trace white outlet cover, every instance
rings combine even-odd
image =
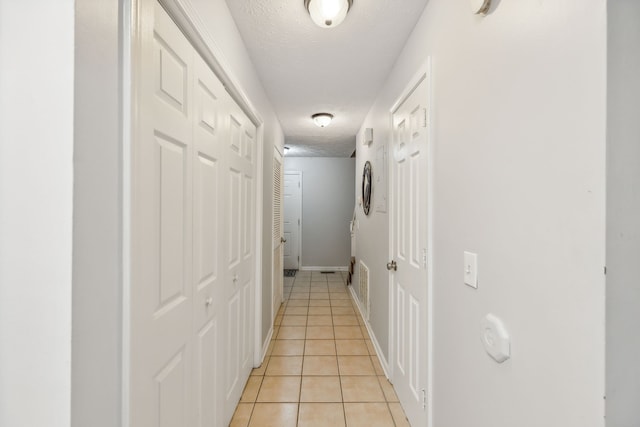
[[[511,357],[511,346],[510,337],[502,320],[489,312],[481,321],[481,340],[487,353],[498,363],[502,363]]]

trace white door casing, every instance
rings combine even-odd
[[[392,336],[390,353],[392,381],[411,425],[427,425],[428,419],[427,409],[429,386],[429,348],[428,344],[430,323],[429,276],[430,233],[429,188],[430,171],[429,167],[428,104],[429,98],[428,75],[424,71],[412,82],[391,111],[393,141],[390,159],[391,169],[390,259],[395,262],[396,270],[390,264],[390,315]]]
[[[284,268],[298,270],[300,266],[301,230],[302,218],[302,172],[286,172],[284,178],[284,237],[286,241],[284,245]]]
[[[134,44],[134,114],[131,150],[131,241],[129,309],[124,323],[130,327],[124,353],[128,387],[124,418],[131,425],[223,426],[228,424],[253,364],[255,328],[256,228],[256,193],[257,135],[255,126],[233,100],[217,77],[161,6],[153,0],[141,0],[138,4],[137,44]]]

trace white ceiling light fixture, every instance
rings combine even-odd
[[[311,116],[311,117],[316,125],[317,126],[322,128],[328,126],[331,122],[333,118],[333,115],[329,113],[316,113]]]
[[[305,6],[315,24],[322,28],[332,28],[337,26],[344,21],[348,12],[353,4],[353,0],[304,0]]]

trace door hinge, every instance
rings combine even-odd
[[[607,273],[607,268],[608,267],[604,266],[604,275],[608,274]]]
[[[298,226],[300,226],[300,219],[298,219],[298,220],[297,223],[298,221]]]
[[[301,184],[302,183],[298,182],[298,188],[301,188]]]
[[[427,112],[427,108],[423,108],[423,118],[422,127],[426,128],[427,126],[427,120],[428,116]]]
[[[422,405],[422,409],[425,410],[426,410],[427,406],[427,396],[426,389],[423,388],[421,391],[422,391],[423,398]]]
[[[423,265],[426,270],[427,267],[427,252],[426,248],[423,248],[422,253],[422,257]]]

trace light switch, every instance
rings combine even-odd
[[[464,283],[469,286],[477,289],[478,285],[477,272],[477,254],[468,252],[464,252]]]

